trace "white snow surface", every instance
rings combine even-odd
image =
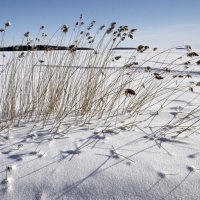
[[[92,121],[88,126],[80,126],[76,127],[67,122],[62,125],[59,133],[49,135],[47,130],[38,128],[31,132],[31,124],[24,124],[9,131],[12,136],[7,144],[1,143],[1,161],[0,168],[1,172],[0,176],[1,180],[0,191],[1,199],[15,200],[30,199],[137,199],[145,200],[164,199],[181,199],[185,200],[190,199],[195,200],[199,199],[200,173],[199,175],[200,151],[200,138],[198,133],[190,136],[191,137],[183,136],[176,138],[159,138],[161,146],[146,135],[150,129],[155,132],[156,128],[150,127],[143,128],[144,132],[135,127],[122,126],[130,119],[123,120],[121,115],[122,122],[116,125],[115,129],[111,127],[105,131],[105,137],[101,132],[106,127],[96,120]],[[9,182],[5,184],[3,181],[6,175],[5,169],[8,165],[13,169],[8,172]],[[71,127],[70,134],[66,134],[65,130]]]
[[[51,120],[48,127],[43,128],[39,122],[36,127],[32,122],[25,122],[11,128],[0,133],[0,200],[110,200],[200,200],[200,131],[190,129],[176,137],[176,133],[184,128],[188,124],[183,124],[176,129],[168,126],[169,121],[178,119],[191,111],[196,105],[200,104],[200,86],[192,96],[190,92],[184,94],[181,98],[169,103],[154,119],[150,125],[145,121],[143,116],[150,116],[154,110],[146,110],[144,115],[139,116],[136,123],[130,116],[128,112],[126,114],[111,118],[106,121],[102,119],[92,119],[90,123],[84,125],[74,123],[73,116],[68,118],[62,123],[58,132],[49,132],[49,127],[51,127]],[[195,82],[199,81],[199,75],[195,75],[191,80]],[[9,130],[10,137],[7,141],[3,137]],[[8,182],[4,182],[7,175]],[[9,167],[12,169],[6,171]],[[195,71],[200,70],[196,68]]]

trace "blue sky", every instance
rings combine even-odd
[[[5,22],[9,20],[12,22],[12,26],[8,32],[6,38],[7,43],[11,44],[14,42],[15,44],[19,42],[24,32],[29,31],[34,35],[38,30],[41,25],[45,25],[48,33],[53,34],[60,25],[65,24],[72,26],[77,20],[82,12],[86,23],[96,19],[98,25],[106,24],[107,26],[110,22],[115,21],[120,25],[127,25],[132,28],[138,28],[135,38],[131,44],[127,44],[127,46],[133,46],[139,44],[145,44],[155,46],[167,47],[175,45],[190,44],[195,48],[200,48],[200,41],[199,37],[200,33],[200,11],[199,13],[200,4],[200,0],[0,0],[0,27],[3,27]]]

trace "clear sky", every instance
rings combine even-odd
[[[51,35],[61,24],[67,24],[70,26],[78,20],[80,14],[82,13],[85,20],[88,24],[91,20],[96,20],[98,25],[106,24],[107,25],[114,20],[120,25],[127,25],[133,28],[138,28],[135,39],[129,46],[133,46],[140,43],[149,45],[166,47],[174,45],[190,44],[195,48],[200,48],[200,0],[0,0],[0,28],[4,26],[4,23],[8,20],[12,22],[12,26],[8,32],[6,41],[7,40],[10,44],[19,42],[24,32],[29,31],[35,35],[41,25],[45,25],[47,30]]]

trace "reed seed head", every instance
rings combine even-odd
[[[136,62],[133,62],[126,64],[123,66],[129,68],[133,66],[136,66],[140,63]]]
[[[148,65],[145,69],[146,72],[150,72],[151,71],[151,67],[149,66]]]
[[[125,95],[128,96],[132,95],[136,95],[135,91],[131,89],[126,89],[125,91]]]
[[[143,52],[144,46],[143,45],[139,45],[137,48],[138,53],[139,52]]]
[[[42,25],[40,28],[40,30],[42,30],[46,27]]]
[[[196,86],[200,86],[200,82],[198,82],[197,81]]]
[[[77,50],[77,46],[75,45],[70,45],[68,48],[68,50],[72,53],[76,51]]]
[[[43,60],[39,60],[40,65],[41,64],[45,62]]]
[[[189,87],[189,91],[194,92],[193,88],[191,87]]]
[[[103,26],[100,26],[99,30],[101,30],[105,28],[105,25],[101,25]]]
[[[188,61],[182,64],[187,65],[188,65],[192,62]]]
[[[114,57],[115,60],[119,60],[121,57],[122,56],[118,56]]]
[[[187,74],[186,76],[187,78],[191,78],[193,77],[189,74]]]
[[[131,28],[130,33],[133,33],[138,30],[136,29],[132,29]]]
[[[133,39],[133,35],[129,33],[128,37],[132,39]]]
[[[29,33],[31,32],[28,32],[24,33],[25,38],[26,37],[29,37]]]
[[[195,63],[198,65],[200,65],[200,60],[199,60]]]
[[[61,28],[61,29],[63,33],[67,33],[69,30],[69,26],[65,25],[64,24]]]
[[[176,76],[179,78],[183,78],[184,76],[180,74],[181,75]]]
[[[187,53],[188,58],[189,57],[193,57],[198,56],[200,55],[195,52],[189,52],[191,53]]]
[[[12,25],[10,21],[9,21],[5,23],[5,27],[8,27]]]
[[[47,37],[48,35],[46,33],[42,33],[42,37]]]
[[[155,79],[160,80],[164,79],[164,77],[163,77],[158,73],[154,73],[154,75]]]

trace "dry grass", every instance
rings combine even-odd
[[[27,44],[35,45],[42,44],[51,44],[55,40],[57,45],[69,46],[68,50],[62,52],[49,50],[43,52],[39,51],[12,52],[7,62],[3,62],[2,70],[0,76],[1,80],[0,97],[0,111],[1,109],[0,123],[1,131],[14,124],[20,124],[21,121],[27,121],[42,122],[44,127],[51,119],[53,125],[52,129],[57,129],[64,120],[69,116],[74,116],[76,124],[83,123],[88,123],[95,117],[102,118],[106,121],[111,117],[116,117],[120,114],[129,113],[133,124],[136,122],[138,116],[144,114],[146,110],[156,105],[160,105],[159,109],[155,111],[159,114],[169,103],[183,95],[188,91],[193,92],[193,89],[185,88],[183,90],[182,84],[184,80],[190,77],[189,73],[173,76],[171,72],[173,69],[187,72],[184,67],[190,65],[189,63],[193,61],[198,63],[198,54],[189,50],[182,56],[188,56],[188,63],[178,64],[174,64],[182,58],[175,58],[171,63],[165,64],[165,60],[169,57],[169,53],[177,47],[168,49],[164,51],[156,53],[157,48],[151,48],[146,45],[139,45],[132,53],[129,57],[123,60],[124,55],[116,55],[117,51],[111,50],[119,47],[124,40],[133,39],[136,29],[129,29],[128,26],[117,26],[116,22],[112,22],[107,28],[103,25],[95,30],[95,21],[92,21],[86,28],[81,15],[79,20],[72,29],[66,25],[61,26],[50,38],[44,31],[45,27],[41,26],[35,39],[30,38],[31,33],[26,32],[23,37],[22,45]],[[162,59],[159,72],[151,71],[154,66],[148,67],[149,62],[155,59],[159,60]],[[6,24],[2,32],[1,39],[1,47],[3,46],[6,34],[6,29],[12,24]],[[185,117],[175,122],[172,126],[177,126],[185,122],[188,116]],[[81,51],[76,49],[81,46],[85,46],[95,49],[88,51]],[[146,61],[137,61],[137,58],[146,53]],[[151,124],[156,115],[144,118]],[[109,70],[109,65],[119,65],[118,69]],[[193,116],[200,109],[196,109],[187,115]],[[193,124],[189,124],[188,127],[193,126]],[[150,56],[152,51],[154,56]],[[195,124],[199,123],[198,119]],[[0,54],[4,55],[4,51]],[[161,55],[165,55],[164,59]]]

